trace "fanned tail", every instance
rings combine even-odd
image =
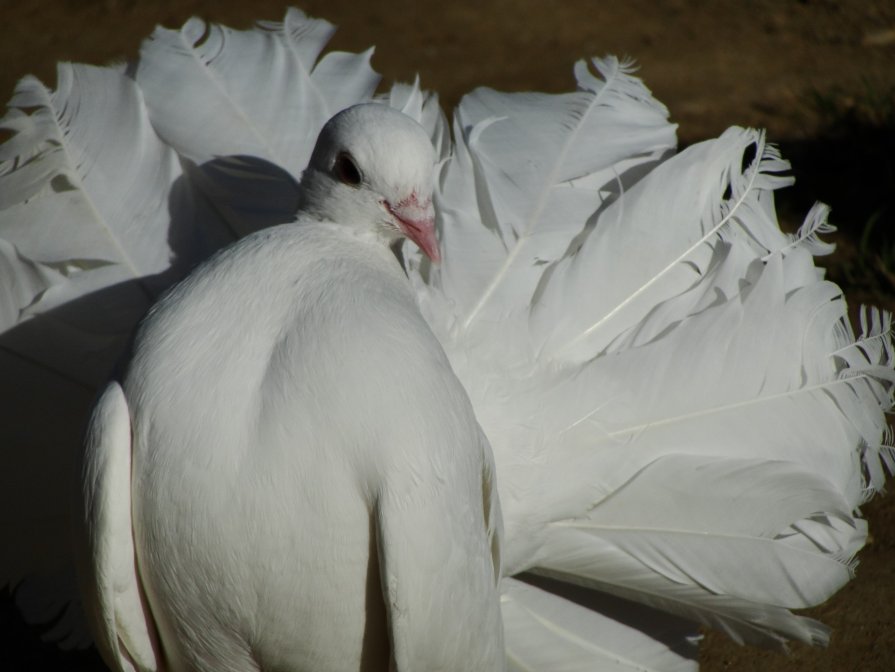
[[[890,317],[872,310],[859,340],[852,333],[841,291],[814,266],[813,256],[831,250],[818,236],[830,230],[824,205],[813,208],[798,235],[786,236],[777,225],[772,191],[789,184],[788,165],[760,132],[735,128],[660,163],[663,114],[624,73],[608,69],[606,83],[581,99],[541,96],[525,102],[537,113],[521,114],[515,97],[483,92],[463,101],[454,121],[457,145],[440,181],[445,267],[418,286],[424,312],[441,338],[494,447],[506,532],[505,574],[527,571],[632,600],[724,630],[740,642],[781,644],[787,639],[825,643],[826,627],[788,611],[821,603],[848,581],[867,530],[856,509],[893,469],[884,413],[892,405],[893,365]],[[630,145],[621,154],[587,142],[621,111]],[[589,156],[586,164],[554,148],[567,140],[555,127],[578,129],[573,142]],[[605,94],[592,129],[573,125],[594,112],[584,100]],[[639,96],[604,97],[619,78]],[[553,153],[536,149],[542,137],[553,146]],[[523,151],[546,159],[525,162]],[[471,266],[450,263],[461,255]]]

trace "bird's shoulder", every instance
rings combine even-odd
[[[176,406],[181,396],[191,397],[199,380],[203,389],[215,389],[217,398],[244,399],[248,389],[289,391],[289,395],[342,398],[347,390],[354,390],[353,396],[363,396],[368,387],[371,395],[389,380],[395,393],[411,404],[413,395],[463,397],[445,353],[422,317],[403,271],[389,249],[329,223],[310,220],[259,231],[223,251],[198,268],[155,307],[139,329],[126,379],[126,388],[165,406]]]
[[[198,330],[208,338],[230,339],[234,328],[240,333],[277,338],[276,332],[295,322],[312,319],[323,329],[325,320],[351,308],[367,307],[372,314],[401,313],[406,317],[415,313],[415,301],[403,273],[390,251],[338,224],[313,220],[302,220],[259,231],[222,250],[198,267],[155,305],[141,325],[138,342],[142,346],[174,340],[182,343],[186,335]]]

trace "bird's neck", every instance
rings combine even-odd
[[[340,186],[310,167],[303,176],[300,189],[297,216],[298,220],[326,222],[350,231],[352,235],[361,240],[373,242],[386,250],[398,239],[397,231],[383,223],[381,207],[368,199],[356,198],[353,193],[340,190]]]

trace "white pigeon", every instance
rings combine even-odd
[[[847,582],[867,532],[858,507],[881,488],[894,463],[884,413],[892,404],[893,356],[890,316],[863,310],[861,335],[854,337],[841,291],[813,263],[825,251],[826,208],[816,206],[796,236],[779,231],[772,192],[789,183],[786,163],[759,131],[737,128],[675,154],[675,130],[665,110],[625,64],[609,58],[576,65],[577,90],[566,94],[506,94],[480,88],[462,99],[449,130],[435,97],[398,84],[379,100],[421,122],[435,149],[434,194],[441,264],[430,264],[431,235],[401,249],[406,279],[381,243],[377,246],[392,292],[417,327],[398,327],[372,316],[385,298],[359,305],[375,326],[364,333],[337,329],[335,344],[311,335],[325,354],[306,365],[339,367],[354,385],[337,388],[352,396],[385,379],[375,390],[407,396],[387,409],[390,430],[413,433],[424,384],[410,363],[360,379],[362,344],[385,349],[383,328],[424,339],[407,288],[459,379],[493,452],[503,525],[498,592],[508,670],[695,670],[697,624],[720,628],[740,642],[780,645],[788,638],[823,644],[828,629],[790,611],[821,603]],[[216,250],[259,229],[292,221],[299,205],[317,219],[329,217],[297,182],[314,185],[316,172],[302,176],[320,127],[339,110],[370,99],[378,81],[366,54],[321,53],[333,27],[290,9],[283,22],[240,32],[191,20],[179,31],[158,29],[129,67],[60,66],[56,92],[26,77],[0,125],[13,136],[0,147],[0,381],[5,386],[0,524],[16,541],[0,554],[0,581],[30,577],[16,593],[29,620],[49,620],[67,600],[69,470],[78,460],[79,424],[140,317],[167,287]],[[172,655],[200,657],[222,625],[256,619],[258,591],[217,581],[213,598],[193,587],[159,588],[162,566],[174,561],[181,579],[240,559],[280,576],[281,547],[308,519],[292,506],[271,517],[237,507],[283,489],[288,469],[158,463],[143,476],[135,453],[136,555],[153,533],[166,549],[116,583],[87,591],[106,600],[89,606],[114,660],[116,647],[151,668],[154,635],[123,624],[159,622],[162,641],[193,642]],[[182,310],[207,359],[178,342],[164,368],[133,360],[123,390],[136,428],[156,409],[176,413],[171,450],[199,426],[262,433],[273,447],[280,428],[303,426],[302,405],[284,406],[301,382],[285,369],[251,367],[272,351],[249,337],[288,323],[274,306],[309,306],[309,298],[278,304],[273,259],[289,253],[282,243],[262,263],[243,265],[250,279],[216,278],[208,292],[230,305],[250,292],[256,299],[236,312]],[[138,340],[138,350],[177,338],[161,322],[221,264],[283,234],[276,227],[226,251],[156,310]],[[125,567],[129,520],[109,518],[98,529],[119,530],[92,540],[102,567]],[[317,595],[330,611],[365,600],[367,581],[328,586]],[[112,388],[99,407],[98,422],[127,438],[123,396]],[[460,585],[457,599],[470,623],[493,618],[493,600]],[[126,491],[128,467],[108,453],[102,482],[120,482],[120,488],[90,490],[98,503]],[[270,420],[227,398],[249,399],[260,380],[271,381]],[[132,397],[139,391],[168,389],[183,378],[207,381],[185,399]],[[80,641],[76,600],[49,634],[69,645]],[[172,633],[182,615],[243,596],[237,607],[190,620],[191,633]],[[206,513],[178,514],[185,501],[233,507],[234,515],[214,524]],[[316,610],[273,649],[289,656],[303,628],[324,627]],[[479,637],[464,655],[486,655],[500,634],[472,624]],[[148,489],[142,479],[167,477],[181,480],[171,493]],[[497,526],[497,506],[467,502],[481,530],[487,507]],[[421,526],[414,541],[435,548],[441,531]],[[234,370],[223,370],[221,340],[232,339]],[[140,529],[148,501],[165,525]],[[298,606],[272,602],[269,614],[287,620]],[[439,573],[425,572],[427,595],[450,558],[438,553]],[[145,576],[152,619],[144,609],[136,578]],[[180,525],[207,517],[196,539]],[[347,414],[345,398],[320,411]],[[68,423],[22,422],[34,414]],[[231,432],[220,444],[248,446]],[[49,500],[37,482],[64,494]],[[283,360],[300,352],[283,340]],[[352,182],[355,173],[346,163],[338,174]],[[354,287],[366,297],[381,283]],[[111,445],[92,436],[91,452]],[[245,634],[225,629],[231,645]],[[381,617],[363,627],[387,629]],[[383,477],[417,477],[407,469]],[[319,575],[336,576],[330,562]]]
[[[113,669],[206,671],[497,670],[505,666],[498,594],[500,523],[491,452],[464,391],[439,344],[421,316],[410,286],[389,245],[405,235],[437,259],[431,191],[434,154],[429,137],[414,120],[384,105],[366,103],[339,113],[324,127],[302,181],[302,200],[296,222],[259,231],[211,258],[157,304],[138,331],[127,373],[103,392],[89,430],[86,455],[86,513],[92,622],[103,655]]]

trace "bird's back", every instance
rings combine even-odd
[[[490,454],[464,393],[439,346],[421,318],[400,269],[388,251],[327,224],[286,225],[256,234],[213,259],[164,300],[141,328],[124,388],[134,415],[134,527],[143,579],[165,643],[191,669],[275,669],[300,670],[386,669],[388,662],[388,637],[377,546],[377,517],[385,499],[399,511],[426,512],[416,523],[427,527],[398,526],[410,537],[429,538],[421,567],[424,571],[474,574],[458,592],[470,591],[493,608],[465,612],[456,637],[499,625],[494,574],[482,495],[483,470],[490,472]],[[430,586],[421,597],[450,620],[450,606]],[[448,638],[440,644],[461,651],[476,645]],[[454,654],[434,650],[434,660],[445,662]]]

